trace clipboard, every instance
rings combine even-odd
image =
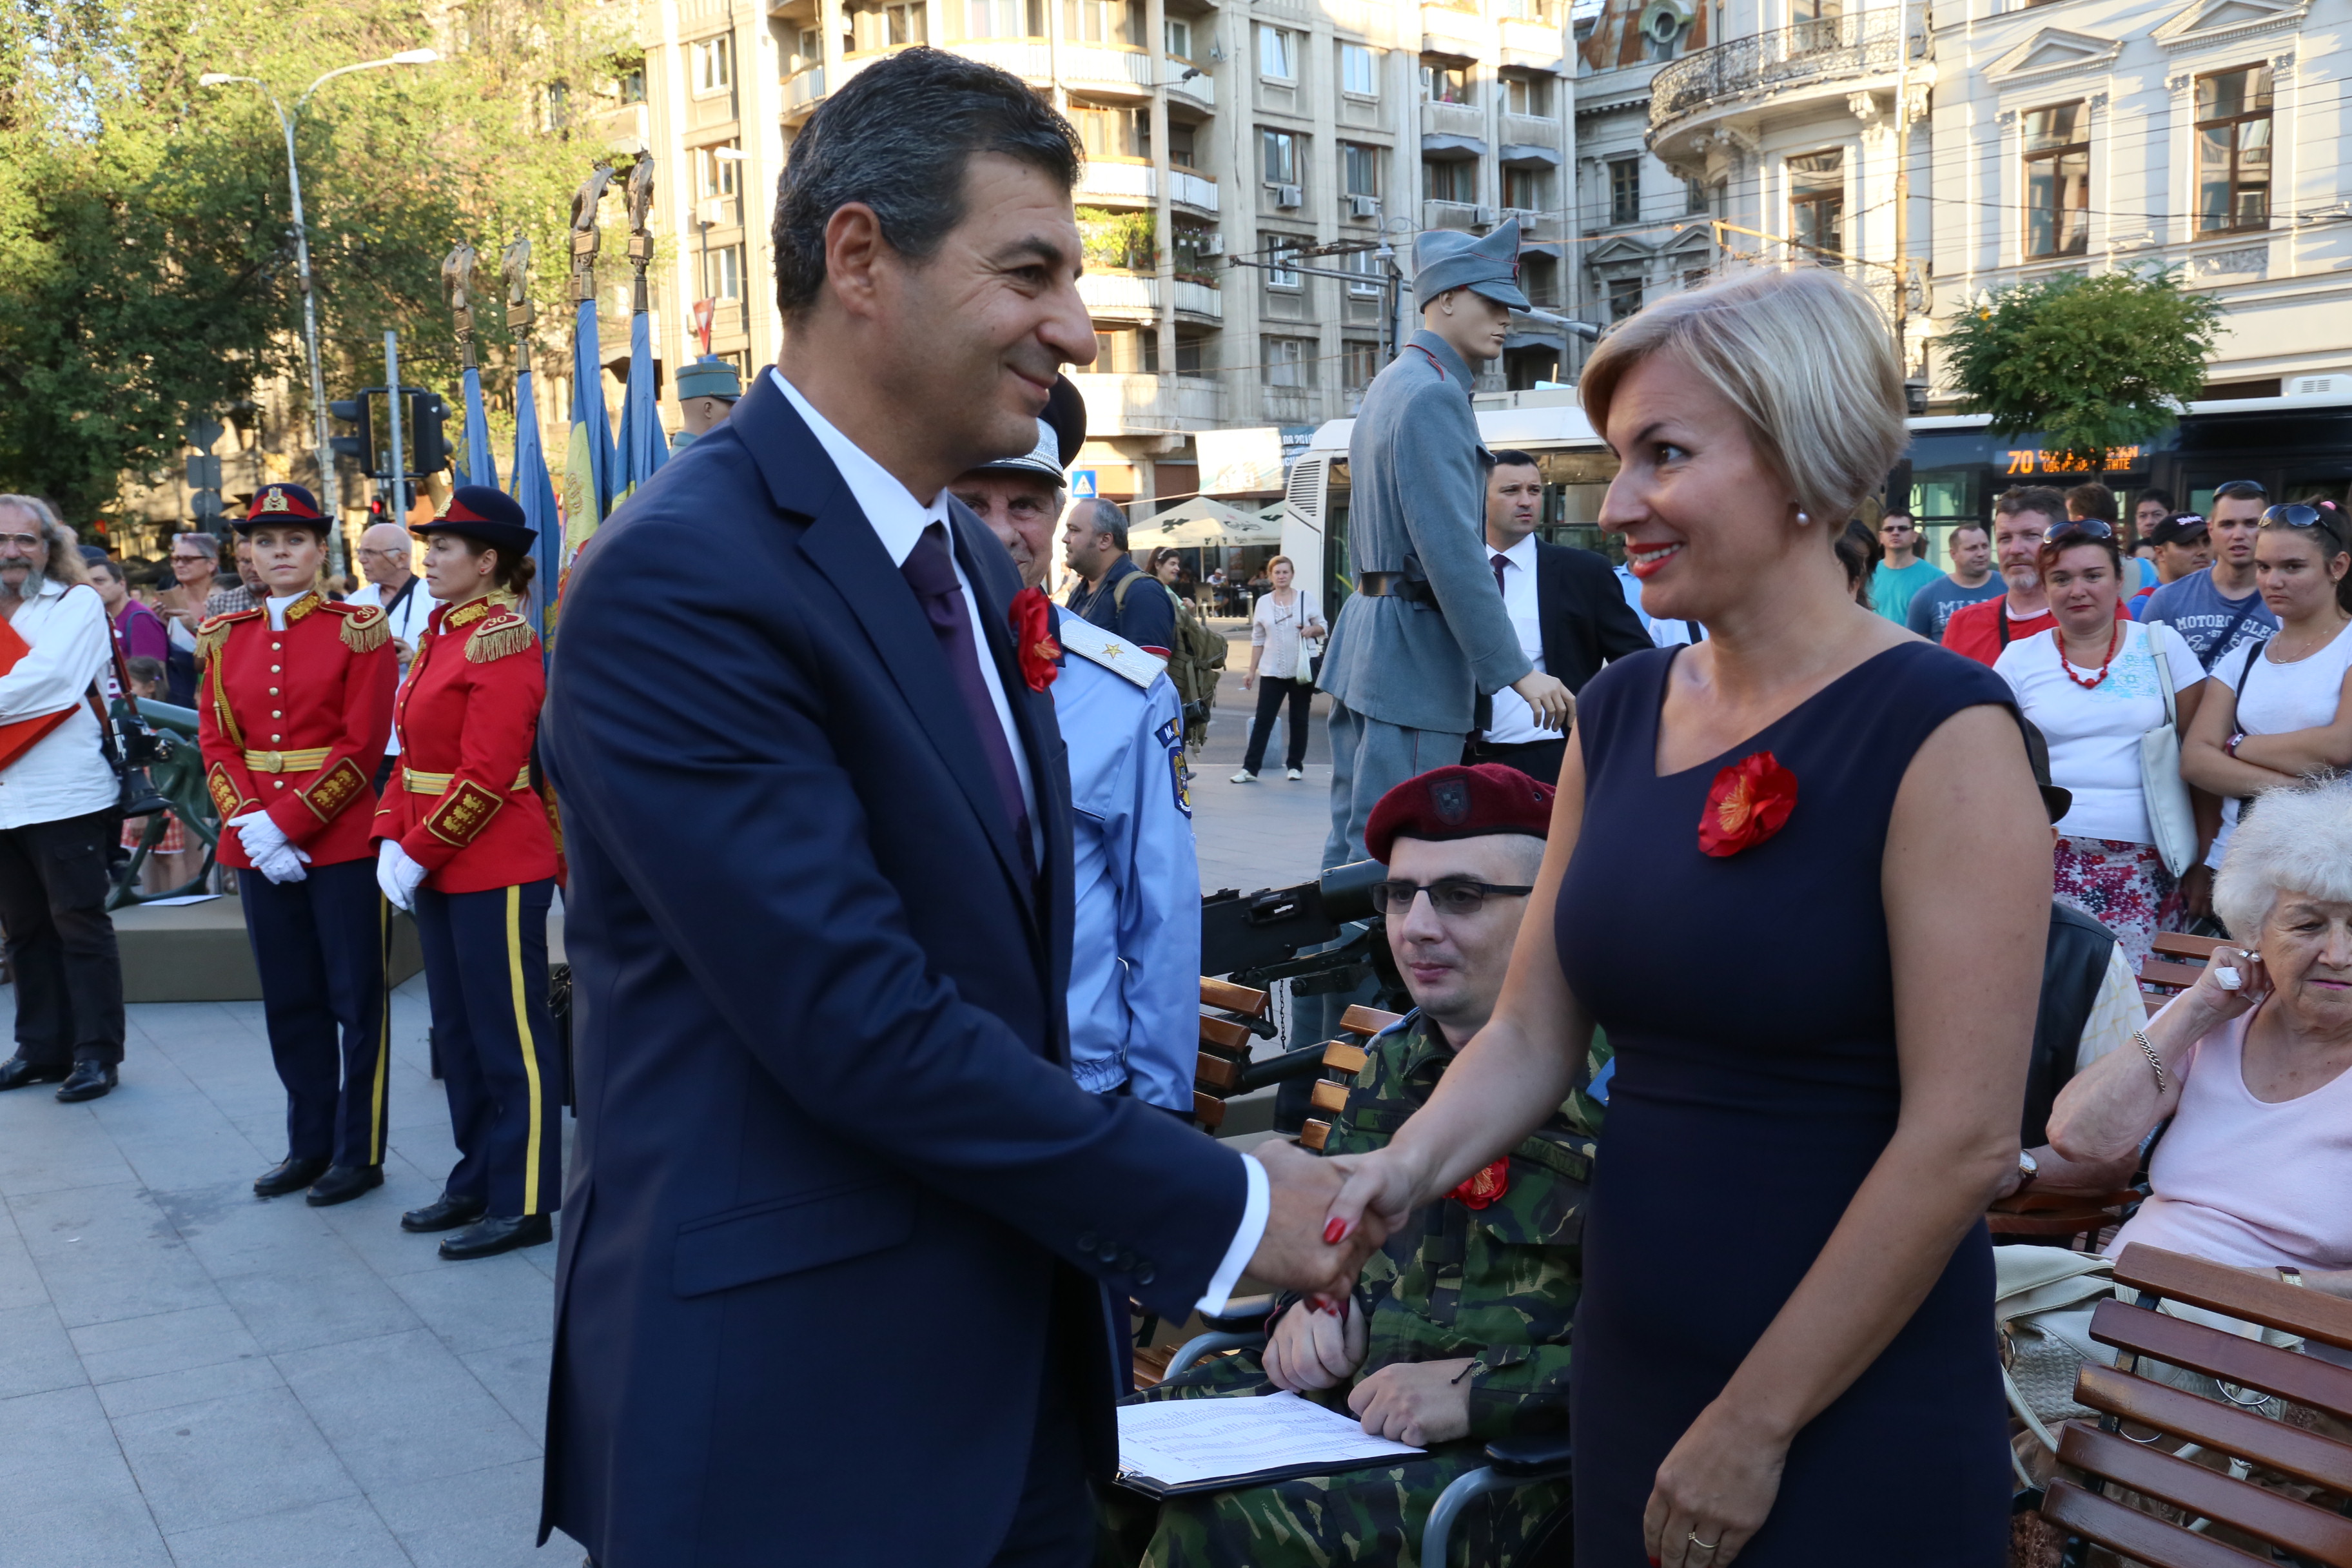
[[[1284,1391],[1271,1394],[1152,1402],[1118,1407],[1121,1458],[1115,1479],[1119,1486],[1156,1500],[1201,1492],[1266,1485],[1298,1478],[1393,1466],[1426,1457],[1427,1449],[1366,1435],[1358,1421]]]
[[[0,771],[14,763],[30,748],[63,724],[80,705],[78,700],[57,711],[0,725]],[[30,646],[8,621],[0,618],[0,675],[4,675],[30,652]]]

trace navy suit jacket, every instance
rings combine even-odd
[[[1106,1476],[1114,1458],[1126,1297],[1179,1321],[1207,1284],[1239,1224],[1247,1190],[1239,1157],[1138,1100],[1086,1094],[1069,1078],[1066,1014],[1072,891],[1067,767],[1051,700],[1020,679],[1006,616],[1019,581],[1007,553],[965,510],[953,508],[955,541],[1034,774],[1045,854],[1033,885],[931,627],[845,484],[790,402],[762,375],[725,423],[678,456],[601,531],[567,585],[542,732],[570,855],[566,943],[575,979],[577,1146],[563,1207],[542,1527],[562,1527],[607,1568],[710,1564],[985,1564],[1017,1505],[1046,1379],[1064,1378],[1081,1413],[1087,1461]]]

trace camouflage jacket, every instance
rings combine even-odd
[[[1388,1364],[1471,1357],[1471,1436],[1480,1440],[1566,1426],[1570,1324],[1580,1289],[1580,1231],[1609,1080],[1610,1049],[1597,1033],[1586,1082],[1552,1118],[1507,1156],[1507,1184],[1501,1195],[1475,1210],[1451,1196],[1427,1206],[1365,1263],[1356,1305],[1368,1312],[1368,1354],[1358,1378]],[[1453,1057],[1437,1028],[1416,1014],[1375,1040],[1326,1142],[1326,1154],[1359,1153],[1381,1147],[1427,1100]]]

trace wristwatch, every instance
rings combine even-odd
[[[2277,1266],[2277,1272],[2282,1281],[2292,1286],[2304,1287],[2305,1283],[2299,1268],[2292,1266]]]
[[[2032,1184],[2039,1175],[2038,1163],[2031,1152],[2020,1149],[2017,1164],[2018,1184],[2012,1194],[2021,1194]]]
[[[2223,748],[2225,754],[2232,758],[2236,758],[2239,745],[2246,737],[2242,731],[2231,734],[2226,742]]]

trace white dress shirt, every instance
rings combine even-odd
[[[1501,553],[1506,563],[1502,573],[1504,602],[1521,649],[1538,671],[1547,672],[1543,653],[1537,576],[1537,540],[1532,532]],[[1517,691],[1507,687],[1493,692],[1491,720],[1483,735],[1486,744],[1516,745],[1562,739],[1562,731],[1545,730],[1537,724],[1531,707]],[[1496,552],[1489,544],[1486,552],[1490,564]]]
[[[778,370],[772,366],[769,374],[826,452],[896,567],[902,566],[928,526],[936,522],[947,527],[952,542],[945,489],[927,502],[913,496],[907,487],[831,424]],[[1205,1313],[1221,1312],[1264,1234],[1270,1207],[1270,1184],[1261,1165],[1244,1154],[1247,1190],[1243,1220],[1197,1309]],[[1043,863],[1044,844],[1031,766],[993,659],[977,659],[1019,777],[1038,862]],[[978,649],[984,637],[976,597],[959,561],[955,567]]]
[[[348,596],[348,604],[387,607],[390,636],[415,649],[438,602],[431,595],[421,575],[413,574],[409,581],[411,590],[395,613],[389,610],[382,586],[372,582]],[[397,754],[401,749],[396,725],[387,733],[386,754]],[[399,656],[399,679],[404,681],[414,653]],[[401,591],[394,588],[391,596],[397,598]]]
[[[92,683],[111,663],[110,632],[104,606],[94,589],[46,581],[36,598],[21,605],[9,624],[30,648],[0,679],[0,724],[69,710],[66,720],[0,772],[0,830],[79,816],[114,805],[120,790],[116,776],[102,752],[99,725],[85,699]]]

